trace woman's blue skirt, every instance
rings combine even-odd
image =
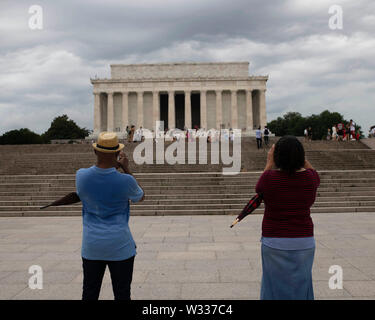
[[[313,286],[312,281],[312,270],[315,248],[300,250],[281,250],[272,248],[262,244],[261,250],[262,258],[262,266],[263,272],[262,277],[260,299],[263,300],[314,300]]]

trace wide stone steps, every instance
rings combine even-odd
[[[162,179],[176,180],[181,179],[194,179],[198,177],[206,179],[227,179],[231,178],[236,179],[245,179],[250,178],[257,179],[262,174],[263,170],[258,171],[242,172],[236,175],[225,175],[221,172],[196,172],[185,174],[184,173],[178,174],[171,172],[167,172],[162,174],[158,173],[134,173],[134,176],[143,181],[145,180]],[[0,182],[5,181],[19,181],[23,182],[34,181],[40,182],[49,181],[74,181],[75,177],[75,173],[71,174],[58,174],[41,175],[0,175]],[[318,170],[321,179],[330,178],[334,177],[339,179],[352,178],[375,178],[375,170]]]
[[[130,205],[138,210],[146,209],[155,210],[179,210],[182,206],[186,206],[192,209],[223,209],[227,208],[241,210],[246,204],[248,200],[235,201],[231,199],[230,201],[203,201],[194,203],[190,201],[166,201],[163,203],[156,201],[153,204],[152,201],[139,203]],[[346,207],[375,206],[375,199],[371,201],[341,201],[321,202],[317,201],[314,205],[314,207],[337,207],[341,205]],[[42,205],[48,204],[48,202],[44,202],[29,204],[30,203],[22,204],[23,203],[8,205],[5,203],[1,202],[0,207],[0,211],[8,211],[12,210],[23,211],[34,211]],[[52,207],[47,210],[51,211],[72,210],[77,210],[77,208],[81,208],[81,205],[73,205],[61,207]]]
[[[180,194],[177,200],[175,194],[147,194],[147,199],[143,202],[156,201],[171,201],[169,202],[178,201],[198,202],[205,201],[225,201],[241,200],[245,201],[249,199],[249,197],[254,191],[250,193],[249,192],[233,194],[202,193]],[[32,205],[33,203],[42,205],[49,203],[66,194],[67,193],[53,194],[41,194],[35,195],[35,193],[16,195],[10,193],[8,194],[2,194],[0,197],[0,202],[5,203],[16,203]],[[369,201],[374,199],[375,195],[375,191],[361,192],[349,191],[351,192],[317,192],[317,201],[330,201],[334,200],[343,201],[347,200],[362,201]]]
[[[80,167],[89,167],[95,163],[95,156],[90,144],[83,144],[79,145],[56,145],[0,146],[0,175],[10,175],[33,174],[37,175],[50,174],[74,174]],[[341,143],[322,141],[304,142],[306,156],[317,170],[328,170],[375,169],[375,151],[360,142],[349,142]],[[133,160],[132,153],[138,143],[125,143],[125,150],[130,161],[130,166],[134,172],[143,173],[168,173],[219,172],[227,165],[220,164],[212,164],[210,154],[212,145],[207,145],[207,165],[187,164],[188,153],[186,148],[184,157],[178,158],[185,161],[185,164],[167,165],[169,164],[152,164],[136,165]],[[257,150],[254,138],[243,138],[241,146],[241,172],[263,170],[266,160],[267,149]],[[196,163],[201,158],[198,151]],[[277,140],[272,137],[270,145]],[[171,143],[167,142],[165,148]]]
[[[223,164],[210,164],[211,159],[210,154],[211,145],[208,145],[207,165],[193,164],[160,164],[136,165],[132,158],[132,152],[138,143],[126,143],[125,149],[135,176],[146,191],[146,201],[131,205],[131,215],[183,215],[238,214],[255,192],[255,186],[266,162],[267,149],[257,150],[254,138],[243,138],[241,149],[241,173],[233,176],[222,174]],[[75,190],[75,171],[82,167],[89,167],[95,163],[95,156],[90,144],[76,145],[0,146],[0,216],[36,216],[81,215],[81,204],[39,210],[39,207],[47,204]],[[321,184],[318,190],[316,201],[312,209],[312,213],[349,212],[375,212],[375,151],[358,142],[338,143],[323,141],[304,142],[306,156],[319,172],[321,179]],[[263,213],[263,204],[254,214]],[[270,145],[277,140],[272,138]],[[197,161],[202,158],[198,154]],[[165,143],[166,147],[171,143]],[[180,157],[181,161],[186,157]]]
[[[183,180],[184,185],[196,185],[198,177],[200,184],[208,184],[213,183],[217,184],[244,183],[256,183],[260,175],[256,176],[249,176],[233,177],[229,176],[223,179],[223,176],[219,177],[199,176],[200,177],[189,176],[182,179],[179,177],[175,178],[171,177],[153,177],[147,178],[140,176],[136,176],[139,182],[144,186],[149,185],[160,186],[164,185],[177,184]],[[36,178],[24,179],[1,179],[0,175],[0,186],[17,188],[21,187],[40,186],[74,186],[75,182],[75,177],[60,179],[50,178],[52,179],[40,179]],[[363,177],[334,177],[334,181],[330,178],[324,176],[320,179],[322,184],[330,184],[334,183],[345,184],[356,183],[354,184],[365,183],[375,183],[375,178]]]
[[[185,193],[190,193],[194,194],[194,189],[190,188],[182,188],[178,189],[175,187],[165,187],[162,189],[154,189],[150,191],[149,189],[144,189],[147,195],[151,193],[155,195],[168,193],[172,194],[176,197],[179,197]],[[244,193],[250,194],[254,193],[254,187],[247,186],[243,187],[234,186],[230,188],[228,187],[224,188],[212,186],[210,188],[206,188],[203,190],[207,193],[214,193],[223,192],[221,193],[233,192],[233,188],[234,189],[239,192]],[[346,191],[350,193],[363,194],[367,192],[375,192],[375,187],[358,187],[354,189],[351,187],[340,187],[324,188],[320,188],[320,192],[333,192]],[[62,196],[75,190],[71,188],[66,188],[64,192],[60,193]],[[37,189],[33,192],[41,193],[42,190]],[[33,194],[31,190],[27,195]],[[199,190],[195,191],[199,193]]]
[[[187,179],[199,177],[202,178],[216,178],[227,179],[229,175],[225,176],[220,172],[195,172],[187,174],[179,174],[168,172],[162,174],[158,173],[134,173],[134,176],[141,180],[160,179]],[[17,180],[22,181],[38,181],[36,182],[69,180],[74,181],[75,177],[75,174],[58,174],[43,175],[0,175],[0,181],[6,181],[10,180],[13,181]],[[368,178],[370,177],[375,178],[375,170],[318,170],[321,179],[328,178],[336,178],[340,179],[349,178],[359,178],[363,177]],[[243,172],[239,175],[231,176],[237,179],[246,178],[258,178],[262,174],[263,170],[259,170],[260,171]]]
[[[242,205],[249,200],[249,196],[241,195],[242,197],[234,198],[236,197],[220,198],[215,197],[207,198],[198,198],[194,197],[193,199],[185,198],[176,199],[172,198],[159,199],[155,194],[154,196],[148,196],[147,199],[140,203],[136,203],[131,205],[139,207],[143,205],[182,205],[180,204],[188,205],[213,204],[240,204]],[[318,197],[315,204],[318,206],[324,205],[330,203],[346,203],[356,205],[364,205],[366,204],[371,205],[375,203],[375,196],[351,196],[349,197]],[[0,200],[0,207],[10,206],[15,207],[26,207],[33,206],[38,207],[46,205],[52,201],[44,198],[40,200],[36,199],[26,200]],[[54,207],[57,209],[63,209],[63,207]],[[75,204],[72,206],[82,206],[79,204]]]
[[[31,191],[35,190],[42,191],[68,191],[74,189],[74,184],[70,185],[58,186],[46,183],[42,184],[30,184],[26,186],[19,184],[6,184],[0,185],[0,192],[5,191]],[[346,183],[329,182],[320,184],[320,190],[337,190],[337,188],[345,190],[349,188],[356,188],[356,190],[375,190],[375,186],[373,182],[350,182]],[[172,190],[176,192],[183,191],[193,191],[197,189],[197,185],[192,184],[180,185],[172,185],[168,182],[163,184],[141,184],[144,190],[153,192],[158,190],[163,191]],[[230,190],[234,188],[238,191],[243,189],[254,188],[255,183],[251,186],[242,182],[218,182],[215,184],[211,184],[207,183],[203,184],[199,184],[199,188],[204,190],[208,189],[209,190]]]
[[[146,200],[140,203],[131,204],[131,215],[214,214],[238,214],[253,194],[256,183],[262,172],[256,172],[245,172],[235,176],[224,176],[219,172],[198,172],[190,174],[172,173],[162,174],[152,173],[154,174],[140,173],[135,175],[146,191]],[[81,215],[81,204],[58,207],[51,207],[45,210],[39,210],[39,207],[47,204],[70,192],[75,190],[75,175],[6,175],[0,176],[0,216],[37,216],[60,215]],[[363,171],[320,171],[321,184],[318,190],[316,201],[312,209],[312,213],[346,212],[375,212],[375,170]],[[256,214],[263,213],[263,205],[254,212]]]
[[[240,213],[237,209],[211,209],[213,210],[203,209],[195,210],[188,208],[189,209],[171,210],[162,210],[158,211],[153,209],[151,210],[132,210],[131,215],[136,216],[164,216],[195,215],[232,215],[234,216]],[[33,211],[0,211],[0,217],[31,216],[81,216],[81,211],[71,211],[67,210],[61,211],[54,211],[48,210],[44,211],[37,210]],[[336,207],[332,208],[326,207],[311,207],[311,214],[330,213],[340,213],[371,212],[375,212],[375,206],[369,207],[362,206],[360,207]],[[263,214],[263,209],[256,209],[252,214]]]

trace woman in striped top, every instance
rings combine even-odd
[[[317,189],[320,183],[319,175],[305,158],[304,148],[300,141],[295,136],[284,136],[269,150],[266,167],[256,186],[256,192],[263,194],[265,209],[262,225],[262,245],[261,249],[262,255],[262,272],[261,299],[280,299],[284,300],[291,299],[305,299],[314,300],[312,281],[312,267],[314,258],[315,246],[313,231],[313,224],[310,214],[310,208],[315,200]]]

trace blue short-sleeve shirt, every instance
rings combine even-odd
[[[90,260],[97,260],[118,261],[128,259],[136,254],[136,246],[128,225],[129,217],[129,200],[136,202],[140,200],[143,196],[143,192],[132,175],[119,173],[115,168],[102,169],[92,165],[92,167],[78,170],[76,174],[76,191],[83,204],[82,212],[83,222],[82,247],[81,253],[83,258]]]

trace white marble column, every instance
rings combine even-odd
[[[157,91],[153,91],[153,109],[152,107],[153,113],[153,118],[152,129],[155,130],[156,122],[160,120],[160,107],[159,92]]]
[[[124,131],[129,124],[128,121],[128,92],[124,91],[126,92],[122,92],[122,130]]]
[[[263,128],[267,125],[266,108],[266,97],[265,92],[266,94],[266,89],[262,89],[261,91],[260,89],[260,104],[259,102],[260,108],[260,120],[262,128]]]
[[[189,91],[185,91],[185,127],[189,129],[191,129],[192,125],[191,110],[191,92]]]
[[[206,131],[207,129],[207,106],[206,91],[204,90],[203,89],[200,93],[200,118],[201,128],[204,128]]]
[[[168,129],[175,129],[175,102],[174,91],[169,91],[168,94]]]
[[[232,129],[238,129],[238,116],[237,99],[237,91],[235,90],[231,90],[231,125]]]
[[[246,126],[247,130],[253,130],[254,126],[253,123],[253,115],[252,96],[252,90],[246,90]]]
[[[114,109],[113,98],[114,92],[107,92],[107,131],[109,132],[113,132],[114,130]]]
[[[220,90],[216,90],[216,129],[221,129],[222,119],[222,91]]]
[[[138,91],[137,94],[137,129],[141,127],[142,126],[143,128],[143,91]]]
[[[101,117],[100,98],[100,93],[94,92],[94,134],[99,134],[101,130]]]

